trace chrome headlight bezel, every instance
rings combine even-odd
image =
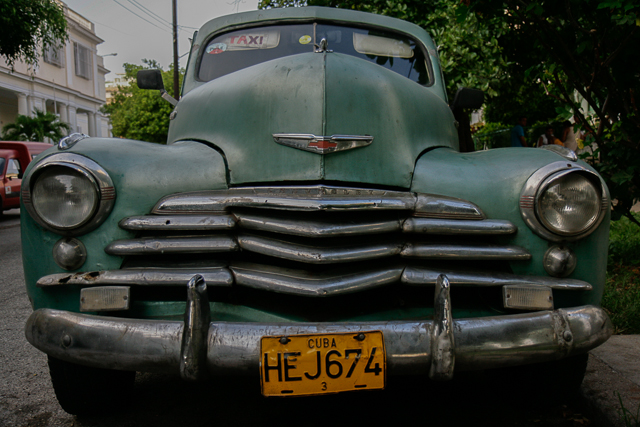
[[[105,169],[89,158],[73,153],[57,153],[47,157],[39,162],[24,179],[22,183],[22,201],[29,215],[42,227],[57,234],[65,236],[78,236],[93,230],[103,223],[113,208],[116,197],[115,189],[112,181]],[[86,219],[76,226],[70,227],[60,227],[52,224],[40,216],[36,210],[32,200],[34,186],[40,174],[53,167],[65,167],[86,177],[95,188],[97,195],[97,204]]]
[[[603,181],[596,173],[578,164],[560,161],[548,165],[535,172],[526,182],[520,197],[520,206],[521,214],[525,222],[536,234],[545,239],[553,242],[568,241],[574,241],[584,238],[593,232],[603,220],[610,205],[609,198]],[[552,228],[539,218],[538,205],[545,190],[555,181],[574,173],[579,174],[590,180],[599,193],[599,200],[595,202],[599,203],[598,217],[590,225],[577,232],[563,232]]]

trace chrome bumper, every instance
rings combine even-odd
[[[607,315],[601,308],[589,306],[504,316],[452,320],[448,281],[444,276],[439,277],[435,297],[436,307],[434,320],[348,323],[246,323],[210,322],[205,280],[197,276],[189,282],[188,291],[189,298],[184,322],[129,319],[81,314],[49,309],[39,309],[29,317],[26,327],[26,339],[38,349],[56,358],[80,364],[111,369],[159,372],[180,372],[183,378],[192,380],[203,379],[210,374],[257,374],[259,370],[261,337],[335,332],[382,331],[387,355],[388,374],[428,374],[435,379],[450,379],[455,371],[476,370],[547,361],[584,353],[605,342],[612,334],[612,325]]]

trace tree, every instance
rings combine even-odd
[[[260,0],[259,8],[287,7],[307,5],[344,8],[385,15],[405,20],[420,26],[429,32],[438,48],[442,70],[447,79],[447,93],[451,101],[459,87],[471,87],[483,90],[488,96],[496,96],[493,86],[507,77],[504,71],[506,63],[500,52],[500,48],[495,37],[501,34],[507,29],[500,19],[482,20],[470,16],[457,22],[459,0],[432,0],[428,1],[408,0],[372,0],[365,2],[354,0]]]
[[[432,0],[428,1],[408,0],[372,0],[365,2],[354,0],[261,0],[259,8],[302,6],[302,5],[337,7],[385,15],[409,21],[422,27],[429,32],[438,47],[441,67],[446,80],[448,98],[452,101],[459,87],[470,87],[483,90],[488,97],[497,95],[494,87],[506,77],[504,70],[507,65],[501,53],[495,37],[507,29],[501,19],[481,20],[473,18],[457,19],[459,12],[459,0]],[[458,110],[453,112],[460,125],[458,129],[461,151],[473,151],[473,143],[470,131],[470,111]]]
[[[595,139],[598,148],[590,161],[604,178],[615,201],[614,212],[617,216],[624,215],[640,226],[629,210],[640,198],[640,115],[637,98],[640,93],[640,74],[637,66],[640,62],[640,4],[635,0],[466,0],[460,7],[462,20],[466,16],[490,22],[499,18],[507,24],[508,30],[499,36],[499,43],[508,61],[524,70],[529,80],[539,82],[545,86],[549,97],[560,103],[556,113],[566,116],[573,115],[579,126]]]
[[[67,24],[62,7],[53,0],[2,0],[0,4],[0,49],[0,55],[4,57],[11,68],[16,61],[22,60],[31,65],[37,65],[39,56],[38,47],[40,46],[45,49],[51,46],[62,46],[67,39]]]
[[[55,114],[35,109],[33,118],[25,115],[18,115],[14,123],[7,124],[3,128],[3,132],[2,139],[6,140],[25,141],[36,141],[43,142],[45,138],[49,138],[54,141],[61,139],[70,129],[69,125],[63,122],[60,122]]]
[[[156,61],[144,59],[142,65],[138,65],[127,63],[123,65],[128,83],[127,85],[119,86],[112,101],[103,107],[103,111],[110,115],[113,136],[159,143],[166,143],[169,125],[169,117],[173,109],[172,105],[160,97],[158,91],[141,89],[137,86],[136,77],[138,71],[144,69],[162,69]],[[169,94],[173,96],[173,75],[172,68],[168,71],[161,71],[165,88]],[[180,70],[180,86],[184,74],[184,70]]]

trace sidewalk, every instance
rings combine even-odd
[[[612,337],[603,345],[591,351],[586,375],[581,390],[582,397],[594,416],[594,425],[622,427],[626,426],[622,414],[620,399],[622,400],[622,406],[629,411],[628,415],[633,422],[627,425],[635,426],[636,419],[632,417],[639,416],[640,400],[640,335],[618,335]]]

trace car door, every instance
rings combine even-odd
[[[22,170],[20,162],[17,158],[9,158],[7,164],[6,172],[4,176],[5,196],[4,209],[7,209],[19,207],[19,202],[22,177]]]

